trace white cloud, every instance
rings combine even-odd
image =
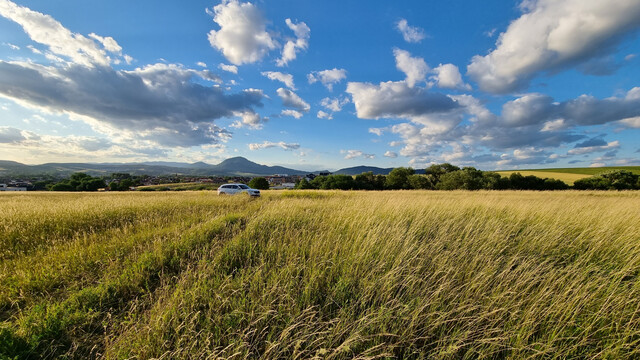
[[[121,48],[112,37],[102,37],[92,33],[89,38],[77,33],[73,33],[63,26],[51,16],[40,13],[18,5],[8,0],[0,0],[0,15],[19,24],[33,41],[47,46],[52,54],[68,58],[74,63],[90,67],[97,66],[108,66],[113,60],[107,55],[108,51],[120,56]],[[96,39],[103,48],[99,47],[91,38]]]
[[[59,67],[16,62],[11,63],[0,61],[0,95],[23,105],[54,113],[65,113],[90,125],[97,131],[115,136],[147,140],[166,146],[191,146],[216,142],[230,135],[227,131],[213,124],[213,120],[225,117],[232,117],[239,113],[247,114],[254,113],[253,106],[260,106],[264,95],[260,90],[249,90],[229,95],[217,86],[200,86],[194,79],[216,79],[207,71],[196,71],[172,64],[155,64],[129,71],[117,71],[111,68],[90,68],[76,65]]]
[[[615,141],[605,144],[607,145],[593,146],[586,146],[576,147],[568,151],[568,155],[579,155],[609,150],[619,148],[620,144],[619,141]]]
[[[338,83],[346,78],[346,70],[334,68],[334,69],[319,71],[308,74],[307,78],[309,83],[312,84],[319,81],[330,91],[334,90],[333,89],[333,85]]]
[[[322,99],[320,104],[325,108],[333,112],[340,112],[342,109],[342,107],[350,102],[348,98],[345,97],[341,98],[328,98],[328,97]]]
[[[545,122],[543,127],[540,131],[544,132],[551,131],[556,131],[561,130],[567,128],[567,124],[565,123],[564,119],[555,119],[557,120],[552,120]]]
[[[297,143],[286,143],[282,141],[278,142],[265,141],[262,143],[253,143],[249,144],[249,146],[250,150],[254,151],[255,150],[260,150],[264,149],[277,147],[281,148],[285,150],[295,150],[300,148],[300,145]]]
[[[386,151],[384,154],[385,157],[393,158],[397,158],[398,156],[399,155],[395,152],[390,151]]]
[[[94,33],[90,33],[89,36],[90,37],[96,40],[102,44],[105,49],[106,50],[112,53],[120,55],[122,52],[122,47],[111,37],[103,37],[98,35]]]
[[[458,67],[452,64],[441,64],[432,70],[437,75],[430,77],[437,82],[437,86],[441,88],[458,89],[467,90],[471,90],[471,86],[469,84],[465,84],[459,71]]]
[[[3,45],[7,46],[13,50],[20,50],[20,47],[14,44],[10,43],[3,43]]]
[[[521,6],[525,13],[510,24],[506,32],[502,33],[496,43],[496,49],[485,56],[474,56],[466,71],[477,82],[482,90],[497,93],[506,93],[525,88],[530,80],[539,72],[552,71],[564,68],[607,53],[624,34],[640,26],[640,2],[633,0],[606,1],[598,0],[540,0],[536,1],[524,1]]]
[[[283,104],[286,106],[297,110],[306,112],[310,110],[310,105],[292,91],[282,88],[277,89],[278,96],[282,99]]]
[[[404,82],[390,82],[383,82],[378,85],[368,83],[350,82],[347,86],[347,93],[351,94],[358,118],[371,119],[377,119],[382,117],[391,118],[414,118],[425,115],[441,112],[447,112],[459,107],[456,101],[445,95],[438,93],[430,93],[426,89],[417,87],[411,88]]]
[[[418,27],[409,26],[406,19],[402,19],[396,23],[396,27],[398,31],[402,34],[405,41],[411,43],[418,43],[422,41],[426,36],[424,30]]]
[[[234,65],[230,65],[222,63],[220,63],[218,67],[220,69],[224,71],[236,74],[238,73],[238,67]]]
[[[296,39],[287,41],[282,50],[282,57],[276,61],[277,66],[286,66],[291,61],[296,59],[298,51],[306,50],[308,47],[308,40],[310,36],[310,28],[304,22],[294,23],[289,19],[286,19],[287,26],[295,33]]]
[[[344,158],[347,159],[354,159],[360,157],[367,159],[374,159],[375,155],[374,154],[364,153],[363,151],[359,150],[343,150],[339,151],[343,154],[346,154]]]
[[[295,118],[296,119],[300,119],[303,115],[303,113],[299,111],[291,109],[285,109],[281,111],[281,114],[284,116],[290,116]]]
[[[211,46],[220,51],[232,64],[237,65],[248,63],[254,63],[260,60],[270,51],[278,47],[278,43],[266,30],[267,22],[258,8],[250,3],[241,3],[236,0],[223,0],[221,4],[213,7],[213,12],[207,10],[209,14],[213,16],[213,20],[220,26],[220,30],[211,30],[208,35]]]
[[[620,119],[620,123],[628,127],[633,128],[640,128],[640,116],[635,116],[637,117],[632,117],[621,120]]]
[[[397,69],[405,73],[406,75],[406,82],[409,87],[413,87],[418,82],[424,81],[429,70],[429,68],[424,59],[417,57],[411,57],[411,54],[407,51],[395,48],[393,52],[395,57]]]
[[[196,63],[196,65],[204,68],[207,68],[207,64],[204,62],[200,61]],[[221,65],[220,68],[224,70],[222,66],[223,65],[225,64],[219,64]]]
[[[370,128],[369,127],[368,132],[374,134],[381,137],[385,130],[384,128]]]
[[[283,83],[289,88],[292,90],[296,90],[294,83],[293,75],[289,74],[280,72],[267,71],[265,72],[261,72],[261,75],[265,76],[271,80],[278,81],[282,82]]]
[[[333,119],[333,117],[332,115],[321,110],[317,112],[317,118],[331,120]]]

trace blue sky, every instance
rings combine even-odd
[[[0,159],[30,163],[175,161],[216,163],[231,156],[243,156],[260,163],[307,169],[335,169],[357,165],[422,167],[443,162],[489,169],[638,165],[640,156],[640,3],[636,0],[619,0],[611,3],[598,0],[453,1],[441,2],[409,1],[222,1],[156,2],[16,1],[0,0]]]

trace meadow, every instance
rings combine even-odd
[[[266,191],[258,200],[243,196],[219,197],[210,191],[173,192],[0,194],[0,359],[150,359],[368,359],[387,358],[410,359],[607,359],[640,358],[640,192],[557,191],[553,192],[503,191]]]
[[[577,180],[600,174],[606,172],[620,170],[629,171],[635,174],[640,174],[640,166],[621,166],[619,167],[599,167],[577,168],[559,168],[543,169],[496,171],[502,176],[508,176],[514,173],[519,173],[524,176],[528,176],[531,175],[542,178],[550,178],[560,180],[571,186]]]

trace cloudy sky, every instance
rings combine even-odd
[[[0,0],[0,159],[26,163],[71,162],[205,161],[212,164],[233,156],[243,156],[260,163],[306,169],[332,169],[360,165],[421,167],[443,162],[486,169],[538,168],[572,166],[639,165],[640,155],[640,4],[639,0],[407,1],[370,0],[366,2],[326,0],[233,1],[94,1]]]

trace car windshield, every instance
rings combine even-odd
[[[249,189],[251,188],[246,185],[241,184],[241,185],[238,186],[242,189]]]

